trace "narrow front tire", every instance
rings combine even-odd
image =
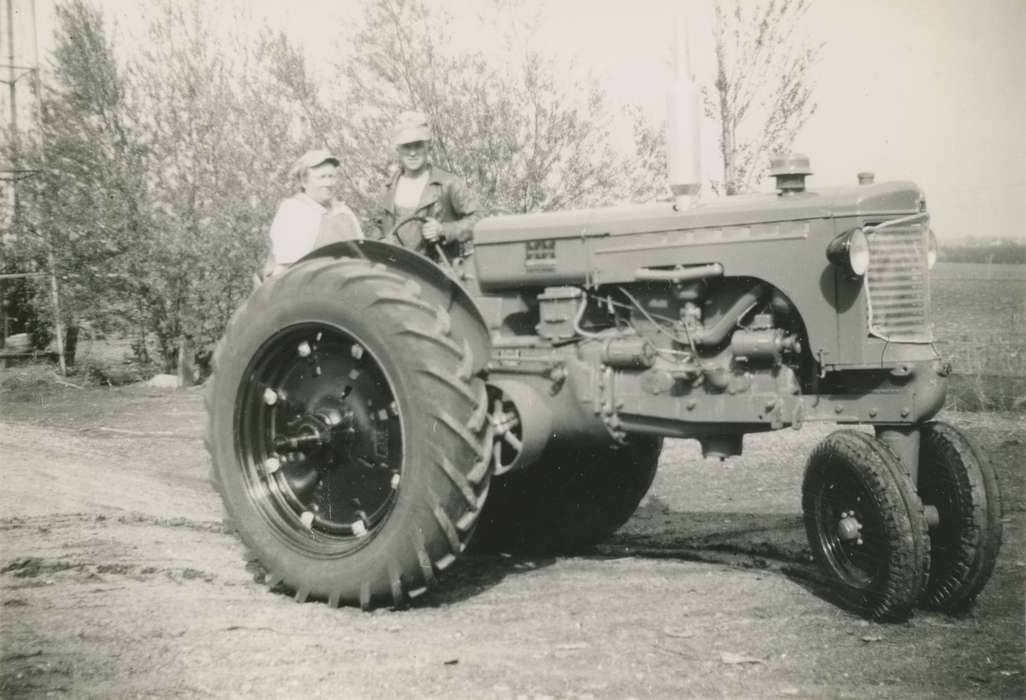
[[[936,507],[939,523],[930,531],[931,547],[931,564],[928,582],[920,604],[926,608],[951,612],[960,612],[970,607],[991,577],[1002,541],[1002,511],[997,476],[991,464],[961,431],[944,422],[932,422],[922,427],[919,472],[919,492],[925,505]]]
[[[906,618],[922,592],[929,567],[929,539],[923,507],[909,477],[898,459],[888,447],[870,435],[850,430],[841,430],[830,435],[815,449],[808,461],[803,484],[803,507],[806,530],[813,555],[824,571],[842,604],[861,615],[877,620],[898,620]]]

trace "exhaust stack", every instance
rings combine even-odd
[[[680,211],[688,209],[692,204],[700,188],[702,180],[701,162],[700,113],[699,93],[695,86],[691,64],[689,28],[686,6],[678,5],[675,15],[674,56],[674,78],[668,97],[668,112],[667,135],[669,185],[675,199],[675,210]]]

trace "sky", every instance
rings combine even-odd
[[[812,74],[817,111],[799,134],[793,148],[810,156],[813,173],[808,186],[855,183],[857,171],[875,171],[878,180],[913,180],[925,189],[935,231],[942,239],[975,236],[1003,236],[1026,240],[1026,0],[813,0],[804,28],[810,41],[824,44]],[[655,0],[634,0],[630,3],[566,0],[549,3],[555,12],[553,39],[605,72],[609,93],[648,107],[653,113],[661,109],[669,76],[666,61],[671,40],[672,3]],[[708,76],[714,65],[711,36],[703,47],[700,32],[692,47],[694,70]],[[715,152],[715,133],[703,132],[707,152]],[[701,1],[692,10],[699,19],[712,16]]]
[[[812,74],[817,111],[799,134],[793,149],[809,156],[814,173],[808,187],[855,183],[857,171],[875,171],[878,180],[914,180],[925,190],[935,232],[942,239],[1002,236],[1026,241],[1026,38],[1026,0],[814,0],[802,29],[808,41],[824,45]],[[599,0],[541,0],[544,21],[537,39],[554,52],[585,66],[604,84],[613,104],[638,103],[656,120],[664,114],[675,3],[691,2],[694,67],[701,80],[713,66],[711,34],[701,29],[711,21],[710,0],[638,0],[614,2]],[[251,0],[251,8],[266,15],[307,48],[315,67],[337,54],[340,31],[359,10],[359,0]],[[128,28],[146,1],[102,0],[102,4]],[[43,54],[52,21],[52,0],[35,0]],[[31,0],[13,0],[21,25],[28,17]],[[474,0],[451,0],[449,9],[470,13]],[[715,134],[704,130],[705,153],[716,154]]]

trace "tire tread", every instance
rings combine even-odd
[[[449,312],[422,299],[420,284],[383,266],[357,258],[305,260],[261,285],[232,316],[213,356],[214,373],[203,395],[208,414],[205,442],[212,458],[211,484],[227,504],[224,484],[217,471],[232,465],[218,465],[217,438],[214,413],[219,393],[225,390],[216,380],[245,348],[238,345],[247,328],[261,322],[275,302],[283,297],[340,298],[339,302],[370,311],[385,324],[394,339],[396,356],[414,364],[413,374],[424,377],[422,395],[431,397],[422,419],[439,425],[435,458],[428,460],[428,491],[414,497],[424,500],[423,512],[430,515],[411,537],[391,537],[398,549],[355,581],[320,590],[304,582],[303,573],[273,568],[263,579],[268,588],[283,587],[298,600],[323,599],[331,606],[357,605],[366,610],[385,600],[398,607],[405,604],[413,590],[420,592],[437,584],[437,573],[447,568],[464,549],[472,535],[490,479],[489,447],[491,432],[483,381],[466,370],[474,365],[468,342],[454,337]],[[238,535],[247,549],[247,555],[261,560],[244,528],[240,529],[226,508],[225,526]],[[406,560],[413,563],[403,568],[399,562]]]
[[[1002,542],[1003,534],[1000,489],[996,472],[968,437],[946,422],[934,421],[923,427],[921,451],[920,482],[928,490],[927,480],[944,476],[955,482],[961,513],[958,534],[958,550],[953,557],[934,561],[921,603],[926,608],[959,613],[970,607],[991,577]]]

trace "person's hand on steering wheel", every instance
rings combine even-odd
[[[436,219],[428,217],[423,223],[421,232],[424,240],[430,243],[440,243],[445,241],[442,235],[442,229],[441,225]]]

